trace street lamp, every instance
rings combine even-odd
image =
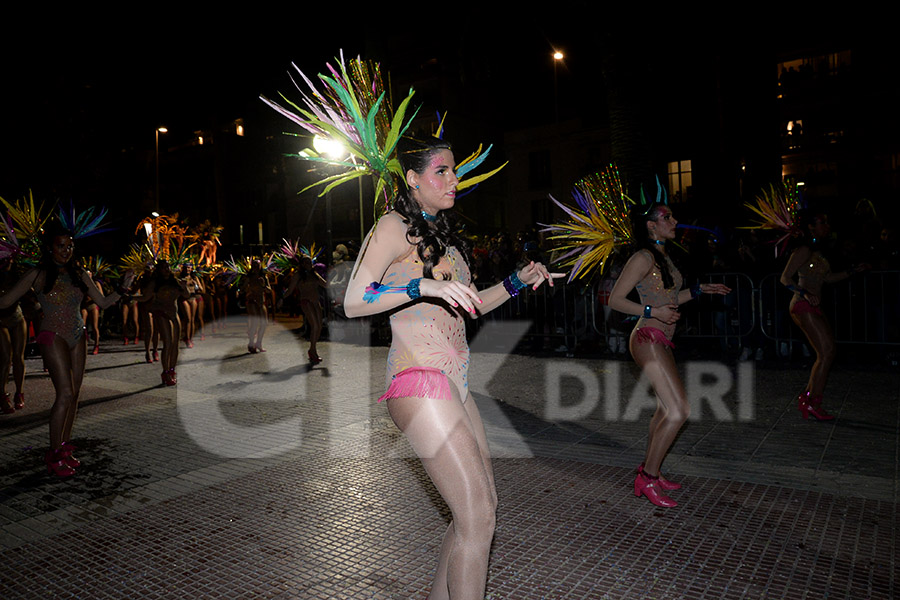
[[[337,159],[345,156],[347,152],[342,144],[338,141],[329,138],[325,138],[315,135],[313,141],[313,146],[315,150],[319,155],[326,154],[332,158]],[[333,246],[332,230],[333,228],[332,203],[332,192],[330,189],[326,194],[326,261],[332,260]]]
[[[159,179],[159,134],[168,132],[167,127],[158,127],[155,131],[155,141],[156,175],[155,200],[155,211],[158,212],[160,208]]]
[[[554,111],[556,124],[559,122],[558,95],[557,74],[557,63],[563,60],[564,56],[562,52],[555,50],[552,56],[553,57],[554,79]]]

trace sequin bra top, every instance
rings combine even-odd
[[[654,257],[648,250],[640,250],[649,254],[653,262],[650,272],[635,286],[640,298],[641,306],[651,305],[655,307],[667,304],[678,305],[678,295],[683,283],[682,276],[668,256],[665,257],[674,284],[672,288],[667,289],[663,287],[662,278]],[[635,328],[651,327],[661,330],[670,341],[676,328],[675,324],[666,324],[657,319],[640,317]]]

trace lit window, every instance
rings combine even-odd
[[[668,185],[670,197],[670,202],[676,203],[685,201],[689,198],[692,181],[691,160],[668,162]]]

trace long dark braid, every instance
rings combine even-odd
[[[417,253],[423,264],[423,276],[434,279],[433,269],[446,253],[448,247],[456,247],[470,268],[470,247],[467,240],[458,233],[455,218],[447,211],[439,211],[436,222],[430,223],[423,217],[421,208],[408,191],[405,181],[400,184],[394,208],[408,226],[406,234],[408,240],[418,238]],[[450,150],[450,144],[436,138],[421,140],[405,137],[398,142],[398,157],[404,174],[410,170],[423,175],[434,152],[446,149]]]
[[[658,245],[648,237],[647,221],[654,221],[658,219],[660,209],[666,205],[655,203],[649,209],[640,206],[634,207],[632,216],[633,232],[635,250],[646,249],[652,253],[656,265],[659,269],[664,289],[670,289],[674,287],[674,280],[669,268],[669,262],[664,254],[658,250]]]

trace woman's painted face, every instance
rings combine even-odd
[[[53,238],[51,249],[51,255],[54,262],[59,265],[67,264],[74,254],[74,243],[72,237],[67,235],[60,235]]]
[[[648,223],[648,230],[651,238],[662,240],[670,240],[675,238],[677,222],[672,212],[666,205],[657,210],[656,219]],[[653,222],[653,226],[649,225]]]
[[[449,209],[454,206],[458,181],[454,170],[455,164],[452,152],[447,149],[441,149],[431,155],[428,166],[421,175],[411,170],[408,174],[408,181],[413,189],[412,194],[424,211],[435,216],[439,211]]]

